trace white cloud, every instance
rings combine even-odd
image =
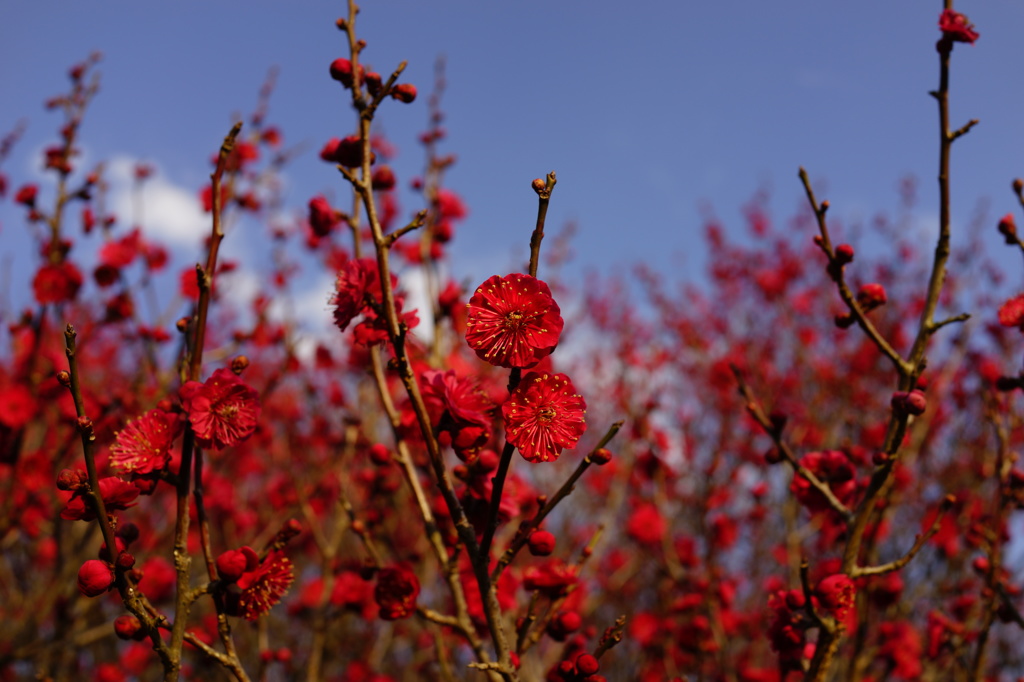
[[[210,229],[210,217],[202,212],[196,190],[175,185],[157,169],[155,173],[144,183],[142,192],[143,229],[146,236],[174,247],[197,247]],[[136,219],[133,197],[134,171],[137,160],[127,156],[120,155],[112,158],[107,164],[107,177],[111,187],[110,207],[123,224],[129,224]]]

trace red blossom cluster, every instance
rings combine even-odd
[[[844,225],[804,177],[808,205],[783,233],[760,192],[743,207],[745,234],[706,214],[707,284],[681,286],[641,266],[629,282],[599,275],[580,286],[554,267],[560,256],[541,251],[543,219],[535,226],[525,272],[491,276],[471,292],[446,250],[468,208],[442,181],[456,157],[442,152],[441,76],[429,96],[364,62],[353,8],[337,25],[348,51],[328,68],[363,122],[427,109],[423,175],[406,181],[393,143],[362,125],[336,134],[319,153],[356,207],[316,194],[283,221],[277,175],[286,160],[281,129],[265,122],[269,84],[255,113],[226,137],[199,200],[211,217],[211,236],[170,273],[173,252],[105,211],[103,168],[79,169],[78,127],[92,96],[94,58],[72,69],[70,91],[50,103],[65,114],[57,143],[43,149],[44,168],[67,192],[56,197],[48,183],[21,184],[11,199],[39,233],[29,310],[8,316],[0,372],[0,472],[6,621],[0,628],[0,679],[306,679],[355,680],[460,679],[580,681],[697,679],[775,682],[850,680],[993,679],[1024,673],[1018,652],[1024,577],[1013,561],[1024,501],[1020,356],[1024,293],[994,305],[991,282],[962,275],[969,256],[948,243],[950,267],[884,215],[871,228],[888,249],[865,248],[863,232]],[[225,220],[263,224],[273,269],[247,304],[230,295],[235,264],[217,257]],[[326,272],[335,282],[324,316],[331,334],[312,338],[290,317],[290,289],[303,269]],[[948,70],[951,45],[979,37],[963,15],[946,8],[939,18],[941,69]],[[999,220],[993,239],[1023,250],[1011,213]],[[542,207],[553,198],[554,173],[531,184]],[[982,320],[972,335],[955,336],[960,309]],[[155,284],[163,276],[184,299],[164,302]],[[158,316],[138,300],[151,292],[168,309]],[[136,188],[153,176],[154,165],[137,165]],[[402,206],[410,186],[417,211]]]

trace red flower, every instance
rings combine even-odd
[[[86,597],[96,597],[108,591],[113,584],[115,579],[113,572],[107,562],[95,559],[85,561],[78,572],[78,591]]]
[[[236,582],[242,591],[238,596],[235,612],[250,621],[255,621],[262,615],[268,612],[273,605],[277,604],[287,591],[294,580],[293,566],[290,560],[279,551],[272,551],[254,570],[246,572]]]
[[[124,472],[146,474],[163,469],[170,460],[170,448],[178,433],[179,427],[177,416],[158,409],[154,409],[131,421],[116,434],[115,441],[110,448],[112,466]]]
[[[495,406],[473,378],[459,378],[453,370],[442,371],[428,370],[422,374],[422,394],[434,426],[451,435],[453,447],[458,451],[471,452],[486,444],[491,432],[491,413]]]
[[[100,494],[108,514],[134,506],[134,501],[139,495],[139,489],[133,485],[116,477],[107,477],[99,480],[98,485]],[[90,521],[95,520],[96,516],[91,506],[86,504],[82,496],[85,491],[84,487],[75,490],[62,511],[61,518],[65,520],[79,520]]]
[[[521,382],[502,407],[507,441],[518,448],[524,458],[532,462],[537,462],[557,459],[563,448],[574,448],[586,428],[585,417],[586,405],[567,376],[563,374],[540,374],[531,371]]]
[[[348,260],[339,270],[335,286],[335,293],[330,302],[334,309],[335,324],[343,332],[352,320],[363,312],[366,307],[366,298],[368,294],[379,300],[381,296],[377,263],[374,259],[368,258]]]
[[[19,429],[27,424],[34,415],[37,408],[37,402],[33,393],[27,388],[20,384],[15,384],[0,388],[0,424],[13,429]]]
[[[417,597],[420,591],[420,585],[415,573],[403,566],[382,569],[378,574],[376,586],[374,592],[374,598],[380,609],[380,618],[387,620],[396,620],[410,616],[415,609]]]
[[[668,528],[665,520],[654,503],[644,503],[638,505],[628,520],[626,526],[626,533],[638,543],[655,547],[659,546]]]
[[[494,275],[479,286],[469,302],[466,341],[481,359],[498,366],[526,368],[534,366],[543,358],[552,353],[558,342],[563,326],[560,310],[545,283],[527,275],[514,273],[502,278]]]
[[[220,368],[204,383],[193,381],[186,383],[180,391],[184,407],[195,432],[197,442],[200,446],[220,449],[237,444],[251,436],[255,430],[261,409],[258,394],[228,369]]]
[[[101,264],[118,268],[122,268],[130,264],[140,253],[142,246],[140,230],[136,229],[118,240],[108,242],[102,246],[99,252],[99,257]]]
[[[318,237],[324,237],[331,233],[335,226],[340,222],[340,218],[337,213],[323,196],[317,196],[310,200],[308,205],[309,209],[309,224],[314,234]]]
[[[834,574],[825,578],[817,585],[815,593],[823,608],[832,614],[837,620],[844,621],[854,603],[855,595],[855,585],[847,575],[841,574]]]
[[[940,29],[943,33],[944,37],[954,42],[961,42],[972,44],[978,39],[979,33],[974,30],[974,26],[968,20],[966,16],[952,9],[945,9],[940,16],[938,24]]]
[[[83,277],[79,269],[67,260],[59,264],[46,264],[40,267],[33,280],[33,289],[36,299],[40,304],[61,303],[74,299],[83,282]]]
[[[33,184],[26,184],[19,189],[14,198],[15,202],[22,204],[30,208],[34,208],[35,207],[38,191],[38,187]]]
[[[1016,327],[1024,329],[1024,293],[1021,293],[1003,303],[998,312],[998,318],[1001,325],[1008,327]]]

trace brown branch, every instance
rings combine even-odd
[[[908,552],[898,559],[885,564],[866,567],[855,566],[850,573],[851,578],[880,575],[899,570],[909,563],[931,538],[938,532],[942,519],[955,502],[955,497],[947,494],[940,506],[939,511],[928,530],[924,533],[916,536],[914,544]]]
[[[597,450],[605,447],[615,436],[621,428],[624,422],[619,420],[611,425],[606,433],[581,462],[570,476],[538,512],[536,516],[520,529],[512,543],[505,551],[492,572],[492,581],[496,581],[504,569],[510,564],[521,549],[528,542],[530,531],[540,526],[543,521],[554,509],[557,505],[573,491],[575,484],[593,462],[592,457]]]
[[[139,619],[165,671],[165,678],[174,673],[175,678],[180,665],[180,649],[169,648],[162,640],[158,627],[158,622],[147,610],[135,586],[117,562],[115,534],[100,493],[99,479],[95,461],[95,439],[91,421],[86,414],[81,387],[80,373],[77,361],[77,333],[72,325],[68,324],[64,332],[65,340],[65,351],[69,366],[67,381],[79,421],[79,428],[89,481],[90,491],[85,497],[85,501],[92,507],[110,556],[114,561],[115,585],[126,608]]]
[[[840,296],[857,323],[881,352],[888,357],[902,376],[910,373],[913,368],[887,341],[861,309],[854,295],[845,280],[842,263],[836,257],[831,241],[826,220],[826,215],[829,205],[827,201],[819,203],[816,199],[806,170],[800,166],[799,175],[818,225],[820,237],[818,245],[829,260],[828,271],[837,286]]]
[[[793,469],[796,474],[808,481],[813,488],[826,499],[830,507],[849,523],[853,516],[852,512],[835,495],[829,486],[823,482],[812,472],[801,464],[789,445],[783,440],[781,431],[765,413],[752,390],[745,381],[739,368],[733,364],[729,365],[738,383],[739,391],[746,403],[746,410],[772,439],[776,449]]]

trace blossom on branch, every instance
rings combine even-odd
[[[395,620],[409,617],[415,610],[417,597],[420,591],[420,585],[416,576],[409,568],[402,566],[397,566],[383,569],[378,573],[376,586],[374,592],[374,598],[380,609],[380,617],[385,620]]]
[[[586,409],[585,401],[565,374],[542,374],[531,371],[521,382],[501,408],[505,424],[507,441],[516,446],[524,458],[532,462],[556,460],[563,448],[574,448],[586,429],[585,415]]]
[[[272,551],[260,564],[253,569],[242,574],[236,583],[241,590],[234,605],[234,613],[252,622],[268,612],[270,608],[279,602],[294,580],[293,566],[290,560],[281,551]]]
[[[555,350],[564,324],[557,304],[554,300],[546,283],[528,275],[514,273],[505,277],[493,276],[480,285],[468,303],[468,312],[466,341],[480,358],[494,365],[505,367],[530,368]]]
[[[980,34],[974,30],[974,25],[970,23],[966,16],[952,9],[945,9],[941,14],[938,22],[940,30],[943,32],[943,37],[953,42],[961,42],[969,44],[973,44],[978,38]]]
[[[128,423],[123,429],[116,434],[115,441],[110,448],[112,467],[127,473],[146,474],[163,469],[170,460],[170,448],[179,431],[179,423],[176,415],[157,409],[153,409]]]
[[[216,369],[205,383],[194,381],[187,382],[180,390],[183,406],[193,427],[197,443],[202,447],[220,449],[240,443],[250,437],[255,430],[261,410],[258,393],[227,368]]]

